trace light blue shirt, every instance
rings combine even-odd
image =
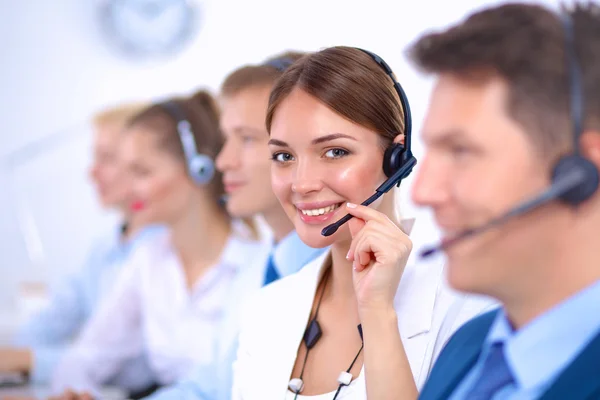
[[[232,367],[237,355],[237,338],[240,325],[236,323],[223,328],[235,332],[221,332],[223,337],[235,337],[235,343],[227,347],[229,350],[219,358],[219,365],[197,367],[189,377],[172,386],[160,390],[148,398],[148,400],[226,400],[231,398],[233,375]],[[272,249],[274,262],[278,273],[283,277],[297,272],[304,266],[327,250],[329,248],[315,249],[309,247],[301,241],[297,233],[293,231],[276,245]],[[267,268],[267,262],[260,273],[259,280],[242,282],[246,284],[255,286],[248,293],[254,292],[261,287],[264,275]],[[246,279],[246,275],[240,275],[238,279]]]
[[[109,290],[121,267],[137,243],[157,231],[158,227],[149,228],[141,232],[127,242],[121,241],[121,227],[119,226],[104,237],[100,238],[93,246],[83,267],[75,273],[62,281],[53,290],[47,306],[27,322],[18,332],[15,338],[14,346],[31,348],[33,355],[33,368],[30,372],[30,378],[35,384],[48,383],[54,369],[64,352],[96,309],[104,294]],[[122,376],[119,378],[131,380],[131,376]]]
[[[535,319],[518,331],[513,330],[503,310],[500,311],[490,329],[478,361],[455,390],[449,400],[463,400],[481,374],[484,362],[493,343],[504,343],[506,361],[514,379],[514,383],[507,385],[498,391],[491,400],[531,400],[539,398],[550,386],[564,368],[573,362],[578,355],[593,338],[600,333],[600,280]]]

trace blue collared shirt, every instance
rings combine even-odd
[[[80,270],[62,281],[53,290],[47,306],[29,320],[24,326],[20,328],[15,338],[14,346],[31,348],[33,355],[33,368],[30,372],[30,379],[36,383],[48,383],[55,367],[65,351],[95,310],[104,294],[109,290],[122,266],[137,243],[161,228],[155,227],[145,229],[126,242],[121,241],[121,227],[119,226],[105,236],[98,239],[93,245],[85,263]]]
[[[600,328],[600,281],[598,281],[535,319],[518,331],[513,330],[503,310],[500,311],[490,329],[478,361],[453,393],[449,400],[463,400],[481,374],[483,364],[493,343],[503,343],[508,366],[515,382],[500,389],[491,400],[532,400],[541,396],[549,387],[564,368],[568,366],[599,332]]]
[[[232,366],[237,354],[237,340],[234,345],[229,347],[229,351],[219,359],[219,365],[199,367],[187,378],[172,386],[162,389],[151,396],[148,400],[226,400],[231,398],[233,373]],[[297,234],[295,230],[273,247],[273,258],[278,274],[282,277],[298,272],[304,266],[327,250],[328,248],[317,249],[309,247],[301,241]],[[261,275],[261,280],[247,283],[256,286],[253,291],[258,290],[263,282],[262,278],[267,267],[266,262]],[[225,328],[235,330],[234,334],[236,338],[240,325],[229,325]],[[231,336],[223,332],[224,337]],[[244,274],[239,278],[247,278]]]

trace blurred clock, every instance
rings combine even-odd
[[[182,50],[196,34],[200,21],[200,6],[197,1],[189,0],[104,0],[101,6],[101,24],[106,35],[117,48],[127,55],[139,58],[150,58],[170,56]]]

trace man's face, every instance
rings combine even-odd
[[[271,185],[271,155],[268,145],[269,136],[265,124],[269,96],[271,87],[267,85],[248,88],[237,93],[223,98],[221,104],[221,128],[226,139],[224,146],[216,160],[216,166],[222,172],[225,189],[228,195],[227,206],[228,212],[235,217],[250,217],[257,214],[263,214],[275,208],[280,208],[279,203],[273,192]]]
[[[423,138],[426,148],[425,157],[421,160],[412,195],[415,203],[431,208],[445,237],[449,238],[467,229],[481,225],[502,214],[524,200],[534,197],[548,186],[551,165],[536,152],[534,142],[507,113],[506,105],[508,93],[506,84],[499,79],[492,78],[486,83],[472,84],[453,76],[441,75],[433,91],[423,128]],[[503,287],[519,284],[519,279],[526,277],[528,272],[543,267],[545,254],[556,241],[556,231],[564,226],[564,207],[555,203],[465,240],[447,249],[449,282],[455,289],[493,295]]]

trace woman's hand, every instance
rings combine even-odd
[[[48,400],[93,400],[93,398],[90,393],[84,392],[78,393],[73,391],[69,389],[67,389],[61,394],[57,396],[50,397]]]
[[[406,234],[384,214],[369,207],[347,203],[347,212],[355,217],[349,221],[349,227],[353,239],[348,253],[347,258],[353,262],[353,273],[355,292],[357,297],[359,312],[371,310],[388,311],[393,308],[393,301],[408,258],[412,248],[412,242]]]
[[[22,349],[6,347],[0,347],[0,372],[29,372],[32,365],[32,353],[27,349]]]

